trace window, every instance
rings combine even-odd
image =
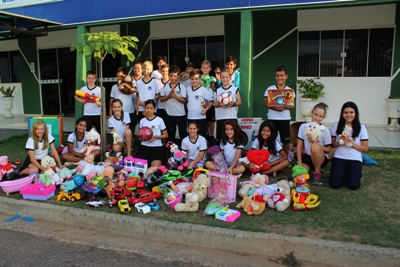
[[[346,30],[299,32],[298,73],[298,77],[311,77],[315,76],[326,77],[387,77],[391,75],[394,28],[384,28],[382,29],[368,29]]]
[[[11,51],[9,52],[1,52],[0,55],[0,83],[14,83],[21,82],[20,71],[19,51]]]

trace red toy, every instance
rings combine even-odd
[[[262,150],[250,150],[247,154],[247,162],[246,161],[246,159],[242,161],[246,162],[244,163],[252,163],[256,166],[254,168],[250,168],[251,173],[256,173],[261,171],[266,171],[270,169],[270,165],[268,162],[270,155],[269,151],[264,149],[260,149]]]
[[[99,105],[100,105],[101,101],[102,100],[98,97],[94,95],[90,95],[89,93],[86,93],[80,90],[76,90],[76,95],[77,95],[82,98],[86,101],[90,103],[95,103]]]
[[[140,190],[142,191],[138,191],[136,194],[129,197],[128,198],[129,203],[133,206],[137,203],[141,202],[143,203],[147,203],[152,201],[155,202],[161,197],[159,192],[149,192],[145,190]]]

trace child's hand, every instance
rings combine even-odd
[[[228,172],[229,174],[233,174],[233,168],[234,170],[233,166],[232,166],[228,168]]]
[[[201,111],[201,115],[204,115],[208,112],[206,111],[208,110],[204,109]]]
[[[189,169],[193,169],[193,164],[194,166],[193,162],[192,160],[191,164],[190,162],[187,168]]]
[[[150,143],[156,140],[157,138],[158,140],[158,136],[153,136],[149,141],[148,139],[148,143]]]
[[[311,144],[316,143],[318,143],[319,139],[319,136],[317,136],[314,140],[311,136],[311,134],[307,134],[307,138],[308,140]]]

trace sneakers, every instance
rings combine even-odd
[[[7,177],[5,178],[8,180],[15,180],[19,178],[20,178],[19,172],[21,171],[18,169],[17,169],[14,171],[9,173],[5,176],[4,175],[3,178],[4,181],[4,177]]]
[[[313,178],[313,184],[316,185],[322,185],[322,182],[321,173],[314,173]]]
[[[277,178],[277,172],[276,171],[271,175],[275,178]]]
[[[360,181],[362,181],[364,178],[363,172],[361,172],[361,177]]]

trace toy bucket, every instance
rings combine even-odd
[[[173,208],[177,205],[176,204],[180,203],[182,198],[182,194],[179,192],[170,191],[165,195],[165,199],[164,200],[166,204],[171,208],[169,209],[175,209]]]

